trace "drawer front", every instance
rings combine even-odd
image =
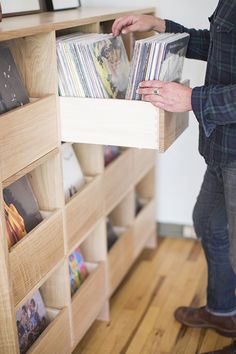
[[[138,148],[155,149],[161,152],[166,150],[188,126],[188,113],[181,113],[177,114],[165,112],[158,109],[148,102],[116,99],[99,99],[71,97],[60,97],[61,125],[61,133],[63,141],[95,144],[123,146]],[[185,85],[189,85],[188,81]]]
[[[0,157],[1,179],[4,180],[32,163],[58,146],[59,139],[58,134],[57,116],[56,107],[56,96],[51,95],[1,115],[0,124]]]
[[[15,304],[18,304],[29,292],[48,272],[54,268],[64,255],[64,247],[63,230],[62,215],[60,211],[57,211],[41,223],[20,241],[12,250],[9,255],[10,266]]]

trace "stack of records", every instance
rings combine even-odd
[[[175,34],[165,33],[163,34],[157,34],[148,38],[136,41],[135,45],[133,58],[132,60],[128,86],[126,94],[126,99],[140,99],[140,95],[137,94],[136,91],[140,82],[147,80],[175,81],[179,81],[181,78],[184,60],[186,54],[189,38],[189,34],[185,33]]]
[[[57,51],[59,82],[59,92],[61,96],[104,98],[124,98],[126,92],[128,81],[130,66],[122,39],[121,37],[116,37],[106,34],[89,34],[77,33],[64,36],[58,38],[57,43]]]

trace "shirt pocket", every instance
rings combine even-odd
[[[236,30],[236,25],[233,23],[222,23],[218,21],[215,21],[214,23],[215,31],[218,33],[228,33],[235,32]]]

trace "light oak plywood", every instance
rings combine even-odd
[[[188,124],[188,113],[184,113],[174,114],[156,109],[151,103],[138,101],[107,99],[99,99],[71,97],[60,97],[61,133],[63,141],[123,146],[139,148],[155,149],[164,152],[177,138],[186,128]]]
[[[39,165],[27,175],[34,192],[36,198],[40,209],[43,210],[51,211],[62,208],[64,205],[63,187],[62,176],[61,159],[61,155],[58,153],[54,155],[54,153],[50,153],[43,163]]]
[[[64,254],[62,219],[61,212],[58,211],[41,223],[21,240],[20,242],[13,247],[9,255],[10,261],[11,279],[12,277],[14,298],[15,304],[19,303],[36,284],[63,258]]]
[[[105,213],[107,214],[120,202],[127,192],[132,188],[133,182],[133,172],[132,165],[133,167],[132,153],[132,149],[127,149],[106,168],[103,176],[105,204]]]
[[[55,268],[48,278],[42,285],[40,288],[41,293],[43,297],[44,301],[46,307],[51,307],[62,308],[70,305],[70,281],[68,273],[68,260],[66,256],[64,260],[60,265]]]
[[[67,308],[65,308],[60,311],[58,311],[59,313],[52,321],[49,325],[40,336],[27,353],[28,354],[66,354],[70,353],[71,349],[70,337],[69,324],[69,312]]]
[[[136,258],[140,253],[151,236],[156,228],[155,215],[155,201],[151,200],[147,205],[143,207],[143,208],[137,216],[134,223],[134,233],[133,231],[134,239],[134,257]]]
[[[102,174],[104,171],[104,151],[103,146],[99,145],[89,144],[73,144],[73,147],[78,159],[84,175],[89,176],[94,176],[98,174]]]
[[[106,294],[103,292],[106,286],[105,275],[105,267],[103,263],[99,263],[82,285],[72,299],[72,308],[73,328],[75,344],[79,342],[83,336],[92,324],[99,314],[106,300]]]
[[[119,285],[129,269],[132,264],[134,260],[134,257],[133,253],[134,249],[133,230],[129,228],[124,234],[120,235],[118,240],[116,242],[112,247],[108,254],[108,262],[109,284],[109,296],[111,296]]]
[[[173,113],[162,111],[160,112],[159,131],[160,132],[159,139],[159,149],[160,153],[162,153],[166,151],[173,143],[187,128],[189,124],[189,114],[188,112],[182,113]]]
[[[57,148],[53,150],[39,159],[33,162],[32,164],[28,165],[24,168],[2,182],[3,189],[4,188],[6,188],[17,180],[31,172],[35,169],[36,169],[43,164],[52,159],[56,157],[59,153],[59,149]]]
[[[132,225],[134,221],[135,215],[135,193],[133,187],[124,198],[115,208],[109,215],[109,219],[111,220],[113,226],[118,226],[127,227]]]
[[[142,149],[133,149],[134,161],[134,183],[136,183],[147,174],[147,172],[155,166],[155,164],[156,152],[152,150]]]
[[[155,167],[153,167],[147,172],[145,176],[143,176],[136,186],[136,191],[139,198],[146,199],[151,199],[155,197]]]
[[[152,189],[149,185],[154,179],[145,177],[153,166],[150,153],[135,153],[130,149],[124,152],[104,170],[103,146],[93,145],[97,143],[140,147],[153,145],[158,148],[160,112],[145,102],[127,102],[120,100],[82,100],[78,98],[69,103],[69,113],[73,114],[74,119],[85,128],[76,130],[72,127],[68,117],[68,124],[75,134],[75,141],[71,134],[68,141],[75,142],[74,147],[85,175],[94,177],[65,205],[63,191],[61,161],[60,125],[58,112],[57,89],[57,75],[55,31],[59,33],[73,32],[77,30],[100,31],[100,24],[107,30],[111,27],[114,19],[130,13],[153,13],[153,8],[131,10],[118,8],[94,9],[81,8],[77,10],[65,11],[4,19],[0,27],[0,41],[8,40],[18,67],[30,95],[41,99],[33,99],[30,104],[3,115],[0,124],[3,139],[7,136],[6,142],[1,147],[0,161],[2,186],[8,186],[22,176],[27,174],[41,209],[47,210],[46,219],[13,248],[8,255],[5,237],[0,244],[1,282],[0,299],[0,352],[4,354],[18,354],[17,335],[14,312],[24,303],[27,298],[40,288],[46,305],[60,310],[47,309],[53,321],[31,348],[29,353],[52,353],[69,354],[96,318],[109,321],[109,296],[118,286],[150,235],[155,234],[145,227],[151,213],[149,203],[134,220],[134,189],[138,182],[138,189]],[[68,255],[79,244],[86,261],[100,262],[76,294],[71,301],[68,265]],[[131,226],[123,233],[108,255],[107,251],[106,228],[106,215],[111,212],[114,221],[120,226]],[[133,43],[133,36],[129,35],[124,37],[126,48],[131,54]],[[3,156],[4,146],[12,141],[12,145],[4,148],[14,156]],[[2,212],[0,228],[6,222]],[[139,229],[147,231],[147,235],[143,238]],[[89,125],[92,131],[85,132]],[[77,133],[85,136],[84,141]],[[53,96],[43,97],[49,94]],[[90,120],[93,115],[94,121]]]
[[[0,33],[0,42],[14,38],[18,38],[32,35],[36,35],[40,33],[65,29],[99,22],[113,20],[119,17],[127,15],[131,13],[141,14],[142,13],[152,13],[156,10],[153,8],[120,8],[108,7],[104,8],[100,7],[95,8],[93,7],[90,8],[82,7],[77,10],[57,11],[25,16],[21,16],[10,18],[5,18],[1,24]]]
[[[0,163],[2,180],[6,179],[32,163],[55,148],[57,147],[58,133],[56,111],[56,97],[52,95],[40,99],[34,102],[1,115],[0,126]]]
[[[5,217],[2,204],[1,202],[0,211],[0,232],[1,236],[0,239],[0,353],[9,354],[18,354],[18,349],[17,330],[15,318],[14,303],[12,292],[12,286],[10,277],[10,273],[8,252],[7,239],[3,237],[5,229]],[[0,194],[2,200],[2,188]]]
[[[78,245],[79,241],[83,239],[85,235],[89,233],[103,215],[104,211],[104,204],[102,196],[102,178],[98,176],[88,183],[74,196],[72,198],[67,204],[65,208],[65,219],[67,234],[69,249],[72,250]]]
[[[83,254],[86,261],[95,263],[108,260],[107,259],[107,252],[106,231],[106,225],[105,218],[102,218],[98,223],[94,229],[86,238],[80,246],[82,254]]]
[[[56,47],[55,32],[50,32],[28,37],[21,38],[10,42],[10,47],[15,59],[15,60],[27,89],[30,97],[41,97],[42,95],[53,94],[57,94],[58,91],[56,57]]]

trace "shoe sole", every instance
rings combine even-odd
[[[233,332],[229,331],[222,330],[222,329],[216,326],[211,326],[206,324],[198,325],[188,324],[190,323],[183,321],[178,320],[180,319],[175,318],[178,322],[188,327],[193,328],[199,328],[210,329],[214,330],[219,334],[225,337],[234,338],[236,337],[236,331]]]

